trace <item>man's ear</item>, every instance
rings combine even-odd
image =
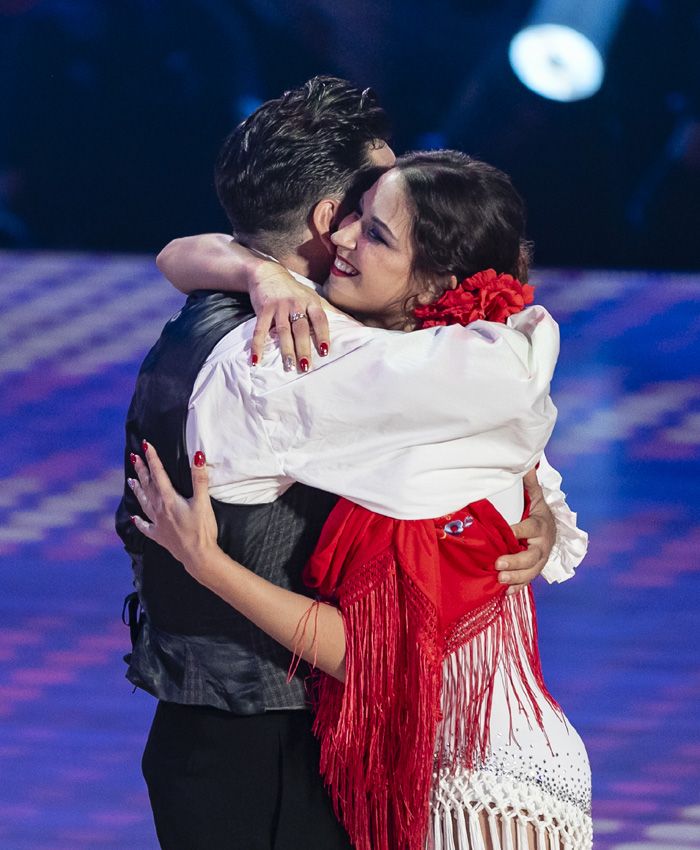
[[[318,238],[322,243],[330,255],[334,255],[335,251],[335,247],[331,241],[330,237],[334,230],[333,226],[340,206],[340,201],[332,198],[324,198],[315,205],[312,211],[310,224],[313,236]]]

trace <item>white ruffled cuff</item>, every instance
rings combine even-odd
[[[577,527],[577,514],[570,509],[566,501],[566,497],[561,488],[561,475],[552,467],[543,456],[538,469],[538,478],[542,487],[545,500],[553,514],[556,525],[556,540],[542,575],[549,583],[559,583],[570,579],[586,554],[588,546],[588,534]]]

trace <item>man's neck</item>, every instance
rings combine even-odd
[[[313,280],[311,264],[306,258],[302,257],[295,253],[291,253],[276,257],[281,264],[291,271],[309,279]]]
[[[317,284],[324,283],[328,276],[332,259],[331,255],[324,245],[310,238],[302,242],[293,249],[285,252],[281,251],[274,253],[253,238],[249,238],[241,241],[246,246],[267,256],[271,256],[291,271],[308,279]]]

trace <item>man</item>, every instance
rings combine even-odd
[[[144,756],[144,768],[159,838],[164,848],[320,848],[348,847],[347,839],[333,817],[318,776],[317,751],[311,734],[302,680],[285,681],[290,655],[206,589],[195,583],[167,553],[136,533],[129,518],[138,511],[130,490],[126,488],[116,523],[134,562],[135,583],[143,611],[127,677],[160,699]],[[393,154],[386,144],[386,121],[372,94],[331,78],[318,78],[266,105],[237,128],[224,146],[217,170],[217,189],[239,240],[276,258],[301,275],[324,279],[333,254],[329,236],[345,193],[359,168],[392,163]],[[127,477],[144,438],[157,445],[167,471],[179,491],[189,496],[191,487],[186,440],[188,402],[200,369],[221,339],[251,314],[249,301],[216,293],[199,293],[168,324],[141,368],[127,422]],[[335,499],[328,494],[296,485],[270,504],[237,505],[215,500],[220,546],[238,561],[280,586],[300,590],[299,575]],[[278,323],[278,333],[285,334],[284,321]]]

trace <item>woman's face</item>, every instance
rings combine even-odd
[[[412,215],[400,172],[391,168],[362,197],[359,211],[346,217],[332,238],[336,248],[336,257],[324,290],[325,297],[336,306],[374,324],[386,327],[403,326],[405,322],[404,303],[412,291],[412,272],[413,251],[411,233]]]

